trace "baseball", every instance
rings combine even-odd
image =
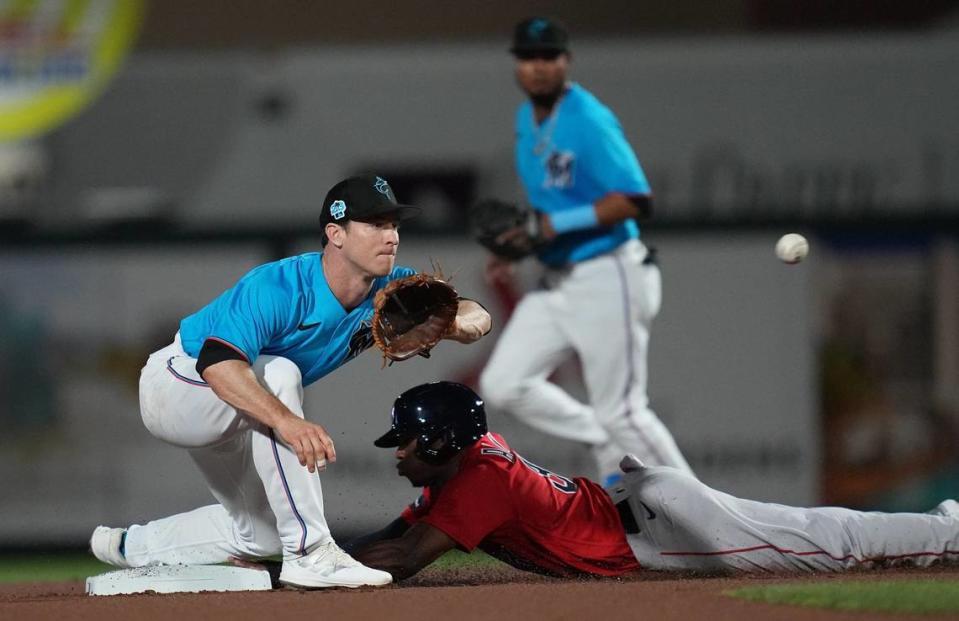
[[[776,244],[775,249],[776,256],[785,263],[790,264],[795,264],[801,261],[807,256],[809,249],[809,245],[807,240],[804,236],[794,233],[790,233],[782,236]]]

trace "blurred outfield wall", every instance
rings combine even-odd
[[[51,227],[95,215],[97,192],[116,187],[146,187],[178,222],[206,226],[311,223],[316,201],[331,184],[360,168],[434,171],[466,168],[476,175],[478,194],[518,195],[512,165],[513,113],[522,98],[512,79],[513,64],[504,43],[374,47],[317,47],[259,52],[136,54],[99,103],[52,136],[47,145],[54,157],[52,199],[56,208],[37,215]],[[661,221],[707,221],[743,218],[825,218],[878,219],[959,210],[959,118],[953,102],[959,101],[959,41],[954,31],[913,35],[658,39],[574,42],[573,75],[615,110],[647,171],[658,197]]]

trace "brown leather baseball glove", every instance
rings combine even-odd
[[[431,349],[451,330],[458,311],[459,296],[455,289],[443,280],[433,275],[420,273],[391,281],[377,293],[374,299],[374,313],[372,325],[373,338],[377,346],[383,351],[384,361],[404,361],[416,355],[428,357]]]

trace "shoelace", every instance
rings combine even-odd
[[[342,567],[356,567],[361,564],[335,544],[333,544],[336,563],[337,566]]]
[[[337,545],[333,541],[317,548],[305,557],[311,565],[317,565],[329,562],[332,562],[333,566],[339,568],[358,566],[358,562],[350,556]]]

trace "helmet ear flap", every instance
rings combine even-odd
[[[432,465],[442,465],[449,461],[459,450],[455,442],[453,430],[449,427],[425,432],[419,436],[417,444],[416,455],[423,461]]]

